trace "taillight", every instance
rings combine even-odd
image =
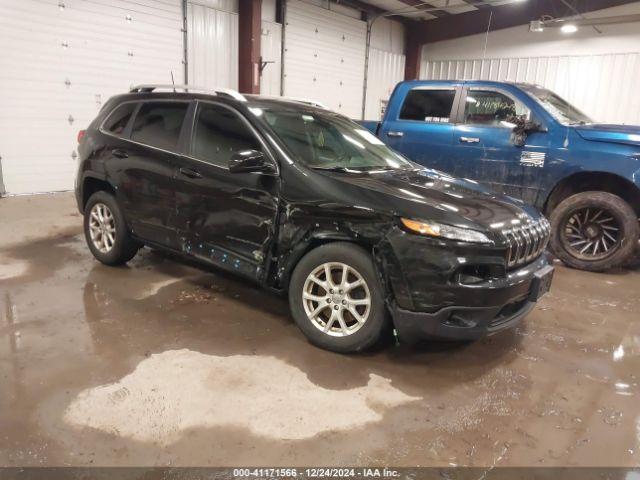
[[[79,144],[85,135],[86,131],[86,130],[79,130],[77,136],[77,141]]]

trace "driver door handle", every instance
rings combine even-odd
[[[397,131],[388,131],[387,134],[387,136],[392,137],[401,137],[405,134],[403,132]]]
[[[480,141],[480,139],[476,137],[467,137],[463,136],[459,138],[460,142],[469,143],[479,143]]]
[[[181,167],[179,170],[180,174],[190,178],[202,178],[202,174],[200,173],[196,170],[191,168]]]

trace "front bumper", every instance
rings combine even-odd
[[[472,340],[516,326],[534,307],[539,297],[548,290],[553,272],[553,267],[547,263],[546,257],[535,261],[535,269],[531,265],[522,270],[527,272],[526,278],[517,282],[510,286],[504,285],[502,289],[502,295],[509,295],[509,291],[513,292],[512,298],[503,305],[482,307],[461,305],[445,307],[433,313],[404,310],[396,305],[393,309],[393,319],[398,336],[402,341],[410,343],[423,339],[464,340]],[[522,294],[523,286],[526,293]],[[481,291],[476,292],[481,295]]]
[[[546,292],[554,271],[545,254],[519,269],[504,271],[504,251],[476,246],[438,242],[413,235],[396,234],[389,237],[389,248],[386,252],[384,269],[388,285],[393,294],[390,305],[395,327],[400,339],[406,343],[426,338],[458,340],[476,339],[515,326],[532,310],[541,290]],[[484,265],[502,267],[502,274],[492,275],[485,279],[468,283],[455,274],[466,265]],[[545,284],[541,286],[541,278],[545,278]]]

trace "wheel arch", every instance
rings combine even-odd
[[[100,178],[96,176],[87,175],[83,180],[82,187],[82,196],[81,200],[82,210],[83,211],[90,197],[95,193],[99,191],[105,191],[110,193],[116,196],[116,190],[114,186],[109,182],[103,178]]]
[[[609,172],[577,172],[562,179],[555,185],[547,197],[543,209],[546,215],[550,214],[560,202],[575,194],[590,191],[601,191],[617,195],[628,203],[640,218],[640,190],[635,184],[623,177]]]
[[[352,244],[361,247],[371,254],[374,259],[374,264],[376,264],[373,252],[373,244],[354,237],[354,236],[339,231],[331,232],[318,231],[310,233],[306,240],[299,243],[286,254],[279,263],[278,272],[274,281],[277,288],[288,292],[290,280],[294,270],[303,257],[313,250],[323,245],[339,242]]]

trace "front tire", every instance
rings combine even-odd
[[[321,246],[311,251],[300,260],[292,275],[289,288],[289,301],[292,314],[296,323],[311,343],[324,349],[340,353],[346,353],[362,351],[372,347],[379,341],[388,323],[383,291],[377,276],[371,256],[363,249],[355,245],[343,242],[336,242]]]
[[[567,265],[573,268],[590,271],[603,271],[624,264],[634,255],[638,241],[639,232],[638,219],[632,207],[618,196],[605,192],[591,191],[575,194],[561,202],[553,211],[550,218],[552,231],[550,245],[554,253]]]
[[[84,209],[84,228],[85,238],[92,253],[97,260],[106,265],[121,265],[132,259],[136,254],[140,247],[136,241],[132,239],[129,232],[121,210],[114,196],[104,191],[100,191],[91,195]]]

